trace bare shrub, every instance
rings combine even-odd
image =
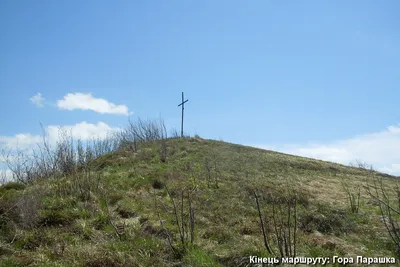
[[[210,189],[210,187],[219,188],[219,182],[221,174],[219,165],[219,161],[215,153],[211,155],[204,158],[204,166],[206,178],[207,185]]]
[[[349,203],[351,213],[356,214],[359,212],[360,202],[361,192],[361,188],[359,185],[354,188],[353,188],[349,185],[343,180],[342,179],[341,185],[342,183],[342,187],[347,196],[347,199]]]
[[[76,169],[76,165],[74,142],[73,138],[67,132],[60,128],[59,133],[59,141],[57,142],[53,156],[56,165],[56,169],[62,174],[68,174],[73,173]]]
[[[132,153],[136,153],[147,144],[156,142],[159,146],[158,150],[159,158],[161,162],[166,162],[168,148],[167,150],[167,131],[164,122],[161,118],[157,120],[149,120],[151,119],[143,120],[139,118],[133,121],[129,120],[129,124],[122,130],[116,135],[119,141],[119,149],[131,151]]]
[[[106,138],[92,138],[85,143],[79,139],[74,139],[71,132],[59,127],[58,137],[58,141],[50,140],[42,125],[43,132],[42,143],[37,144],[37,147],[30,150],[14,149],[3,149],[1,153],[4,163],[11,172],[14,180],[24,183],[29,183],[37,179],[43,179],[52,177],[69,175],[74,173],[80,168],[84,167],[97,158],[103,155],[116,151],[119,147],[120,142],[117,135],[113,135],[109,134]]]
[[[179,255],[187,250],[189,244],[193,244],[195,237],[195,216],[194,209],[192,203],[192,190],[187,190],[183,189],[177,197],[177,198],[181,200],[176,201],[173,195],[166,186],[167,193],[172,203],[172,214],[174,218],[174,223],[176,224],[179,236],[178,248],[174,243],[169,231],[165,227],[164,222],[161,217],[158,206],[158,202],[155,197],[155,206],[160,222],[168,241],[170,247],[175,253]],[[170,209],[163,204],[165,203],[161,203],[166,211]]]
[[[370,171],[374,171],[373,165],[369,164],[366,162],[360,161],[362,160],[357,159],[354,163],[352,161],[349,165],[349,166],[357,168],[364,170]]]
[[[171,131],[171,135],[170,133],[171,138],[180,138],[181,136],[179,132],[176,128],[173,128]]]
[[[164,163],[166,162],[168,149],[167,144],[167,140],[168,138],[166,128],[164,123],[162,122],[161,121],[160,126],[162,129],[161,134],[161,138],[159,141],[159,154],[160,160],[163,164]]]
[[[88,140],[85,147],[84,147],[86,154],[86,163],[103,155],[111,153],[117,151],[120,146],[120,141],[118,133],[110,133],[104,138],[92,138]]]
[[[7,179],[6,170],[0,170],[0,186],[6,183]]]
[[[134,152],[138,151],[138,146],[140,143],[157,141],[162,139],[166,136],[166,132],[164,123],[162,119],[156,120],[151,120],[149,119],[145,120],[138,118],[133,121],[129,120],[127,127],[121,131],[118,135],[122,145],[126,145],[128,144],[133,145]]]
[[[373,177],[373,183],[367,186],[366,187],[367,192],[378,204],[379,210],[381,215],[381,219],[393,243],[395,252],[398,258],[400,257],[400,228],[399,224],[400,218],[400,191],[398,186],[392,188],[385,186],[382,177]]]
[[[270,247],[268,239],[264,221],[260,206],[259,201],[259,200],[255,191],[254,192],[254,196],[256,200],[257,208],[259,216],[260,222],[261,227],[263,236],[264,245],[267,250],[270,254],[273,254],[271,247]]]
[[[297,192],[292,191],[282,196],[269,195],[267,200],[269,204],[268,214],[270,214],[268,220],[263,216],[259,198],[256,192],[252,191],[256,201],[265,248],[272,255],[276,254],[271,244],[274,243],[281,257],[296,257],[297,243],[297,222],[298,218],[297,209]]]
[[[159,157],[161,162],[165,162],[167,155],[167,132],[163,119],[153,120],[143,120],[139,118],[133,121],[129,121],[128,126],[116,133],[111,133],[105,138],[93,138],[85,142],[77,138],[73,138],[73,133],[63,128],[59,128],[58,136],[57,140],[50,140],[49,136],[42,125],[42,141],[34,148],[30,150],[14,149],[3,149],[1,153],[4,163],[11,172],[14,180],[24,183],[29,183],[37,179],[43,179],[51,177],[61,177],[72,174],[86,167],[97,158],[103,155],[111,153],[120,149],[131,149],[134,153],[138,151],[140,146],[145,143],[159,142]]]
[[[1,152],[4,163],[11,172],[12,174],[12,180],[23,183],[29,182],[33,179],[32,174],[32,170],[35,168],[30,159],[27,155],[28,154],[26,150],[16,149],[18,150],[12,151],[11,149],[7,149],[3,148]]]

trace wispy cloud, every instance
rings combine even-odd
[[[13,176],[12,173],[12,171],[8,169],[0,169],[0,185],[7,182],[7,181],[11,181]]]
[[[21,133],[11,136],[0,136],[0,184],[1,184],[12,179],[12,172],[7,168],[7,164],[24,159],[19,157],[25,157],[26,155],[30,155],[38,148],[37,145],[43,145],[43,135],[34,135],[30,133]],[[119,128],[112,127],[103,122],[99,122],[96,124],[92,124],[85,121],[72,125],[65,125],[61,126],[53,125],[44,128],[46,141],[52,148],[64,133],[66,133],[68,137],[71,137],[75,140],[79,140],[83,141],[93,139],[91,138],[99,139],[103,139],[120,130]],[[23,154],[15,154],[19,149]]]
[[[95,124],[88,123],[85,121],[73,125],[67,126],[47,126],[47,132],[49,136],[49,139],[54,140],[58,138],[60,127],[67,132],[67,134],[70,134],[73,139],[88,140],[92,138],[97,138],[101,139],[106,138],[108,134],[110,134],[119,130],[118,128],[114,128],[110,126],[103,122],[99,122]]]
[[[128,116],[131,114],[129,111],[127,106],[123,105],[117,105],[106,100],[101,98],[97,98],[93,97],[91,93],[70,93],[65,95],[62,100],[57,100],[57,106],[59,109],[70,110],[74,110],[78,109],[83,110],[91,110],[98,113],[103,114],[108,114],[123,115]]]
[[[42,93],[37,93],[37,94],[30,98],[30,101],[34,104],[39,108],[43,107],[44,106],[44,102],[45,98],[40,94]]]
[[[8,146],[12,148],[18,147],[21,148],[26,148],[41,141],[41,137],[37,135],[33,135],[29,133],[20,133],[13,136],[0,136],[0,143],[6,144]]]
[[[47,140],[51,143],[55,143],[59,139],[60,129],[64,130],[70,136],[75,139],[86,140],[93,138],[97,138],[101,139],[106,138],[108,134],[110,134],[119,130],[119,128],[112,127],[103,122],[99,122],[95,124],[88,123],[85,121],[72,125],[63,125],[65,126],[53,125],[48,126],[45,128],[46,136]],[[33,135],[30,133],[21,133],[13,136],[0,136],[0,145],[2,144],[12,149],[17,148],[21,149],[32,148],[43,141],[43,136],[39,135]]]
[[[321,143],[300,145],[286,145],[279,147],[274,146],[275,150],[280,151],[284,153],[297,155],[330,161],[344,164],[348,164],[357,160],[359,160],[373,165],[376,170],[396,175],[400,175],[400,125],[396,126],[391,126],[380,132],[366,134],[343,140],[335,141],[323,144]],[[273,147],[269,145],[254,145],[252,146],[268,149]]]

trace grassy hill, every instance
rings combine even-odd
[[[398,201],[396,193],[396,178],[373,171],[212,140],[197,138],[174,138],[162,144],[156,142],[146,143],[136,153],[127,148],[98,158],[88,166],[83,167],[71,174],[47,179],[40,179],[28,184],[9,183],[0,187],[0,266],[249,266],[249,256],[263,256],[268,257],[286,255],[313,257],[331,257],[336,256],[395,257],[397,249],[383,221],[389,214],[395,223],[397,213],[387,214],[386,207],[367,193],[366,187],[381,182],[388,198]],[[268,247],[272,253],[268,252],[263,237],[263,227]],[[260,225],[260,212],[264,226]]]

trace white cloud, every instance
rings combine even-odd
[[[284,153],[325,160],[344,164],[348,164],[357,160],[373,165],[374,168],[380,171],[396,175],[400,175],[400,125],[396,126],[391,126],[381,132],[366,134],[343,140],[334,141],[326,144],[289,145],[285,145],[276,149]],[[266,149],[270,146],[258,145],[254,146]]]
[[[105,138],[109,134],[118,131],[118,128],[113,128],[103,122],[99,122],[96,124],[90,124],[85,121],[71,126],[63,126],[62,128],[75,139],[88,140],[92,138],[97,138],[101,139]],[[50,139],[57,139],[59,132],[60,126],[48,126],[47,128]]]
[[[0,169],[0,185],[7,182],[12,180],[13,177],[12,172],[11,170],[7,169]]]
[[[7,167],[7,162],[11,162],[21,160],[27,155],[32,154],[38,144],[43,145],[43,137],[39,135],[33,135],[29,133],[25,134],[17,134],[13,136],[0,136],[0,183],[11,180],[12,176],[12,172]],[[99,122],[96,124],[91,124],[84,121],[73,125],[67,125],[63,126],[51,125],[45,128],[46,135],[46,139],[50,147],[54,147],[61,134],[65,132],[67,136],[77,140],[79,139],[83,141],[93,139],[91,138],[102,139],[109,137],[107,136],[120,130],[119,128],[110,127],[110,126],[103,122]],[[23,154],[14,153],[21,148]],[[4,151],[1,150],[5,147]]]
[[[38,107],[40,108],[44,106],[44,100],[45,100],[43,96],[42,97],[41,93],[37,93],[37,94],[30,98],[30,101]]]
[[[397,174],[395,175],[400,175],[400,164],[392,164],[388,165],[384,167],[380,168],[380,171],[388,173]]]
[[[111,127],[103,122],[99,122],[95,124],[88,123],[85,121],[72,125],[67,125],[63,126],[51,125],[45,128],[47,135],[47,139],[50,143],[54,143],[58,140],[60,132],[59,129],[61,128],[66,131],[68,135],[70,134],[75,139],[88,140],[92,138],[97,138],[101,139],[107,137],[107,133],[108,134],[118,131],[120,129]],[[29,133],[24,134],[17,134],[13,136],[0,136],[0,144],[5,145],[10,148],[17,148],[21,149],[32,148],[43,141],[43,137],[39,135],[33,135]]]
[[[83,110],[91,110],[101,114],[108,114],[123,115],[128,116],[131,114],[129,111],[127,106],[123,105],[118,105],[111,103],[106,100],[101,98],[97,98],[93,97],[91,93],[70,93],[65,95],[63,99],[57,101],[57,106],[59,109],[70,110],[80,109]]]
[[[37,135],[33,135],[29,133],[21,133],[13,136],[0,136],[0,143],[2,143],[12,148],[18,147],[21,148],[26,148],[41,141],[41,137]]]

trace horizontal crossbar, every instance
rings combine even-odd
[[[185,100],[185,101],[178,105],[178,107],[182,105],[187,102],[189,101],[187,100]]]

